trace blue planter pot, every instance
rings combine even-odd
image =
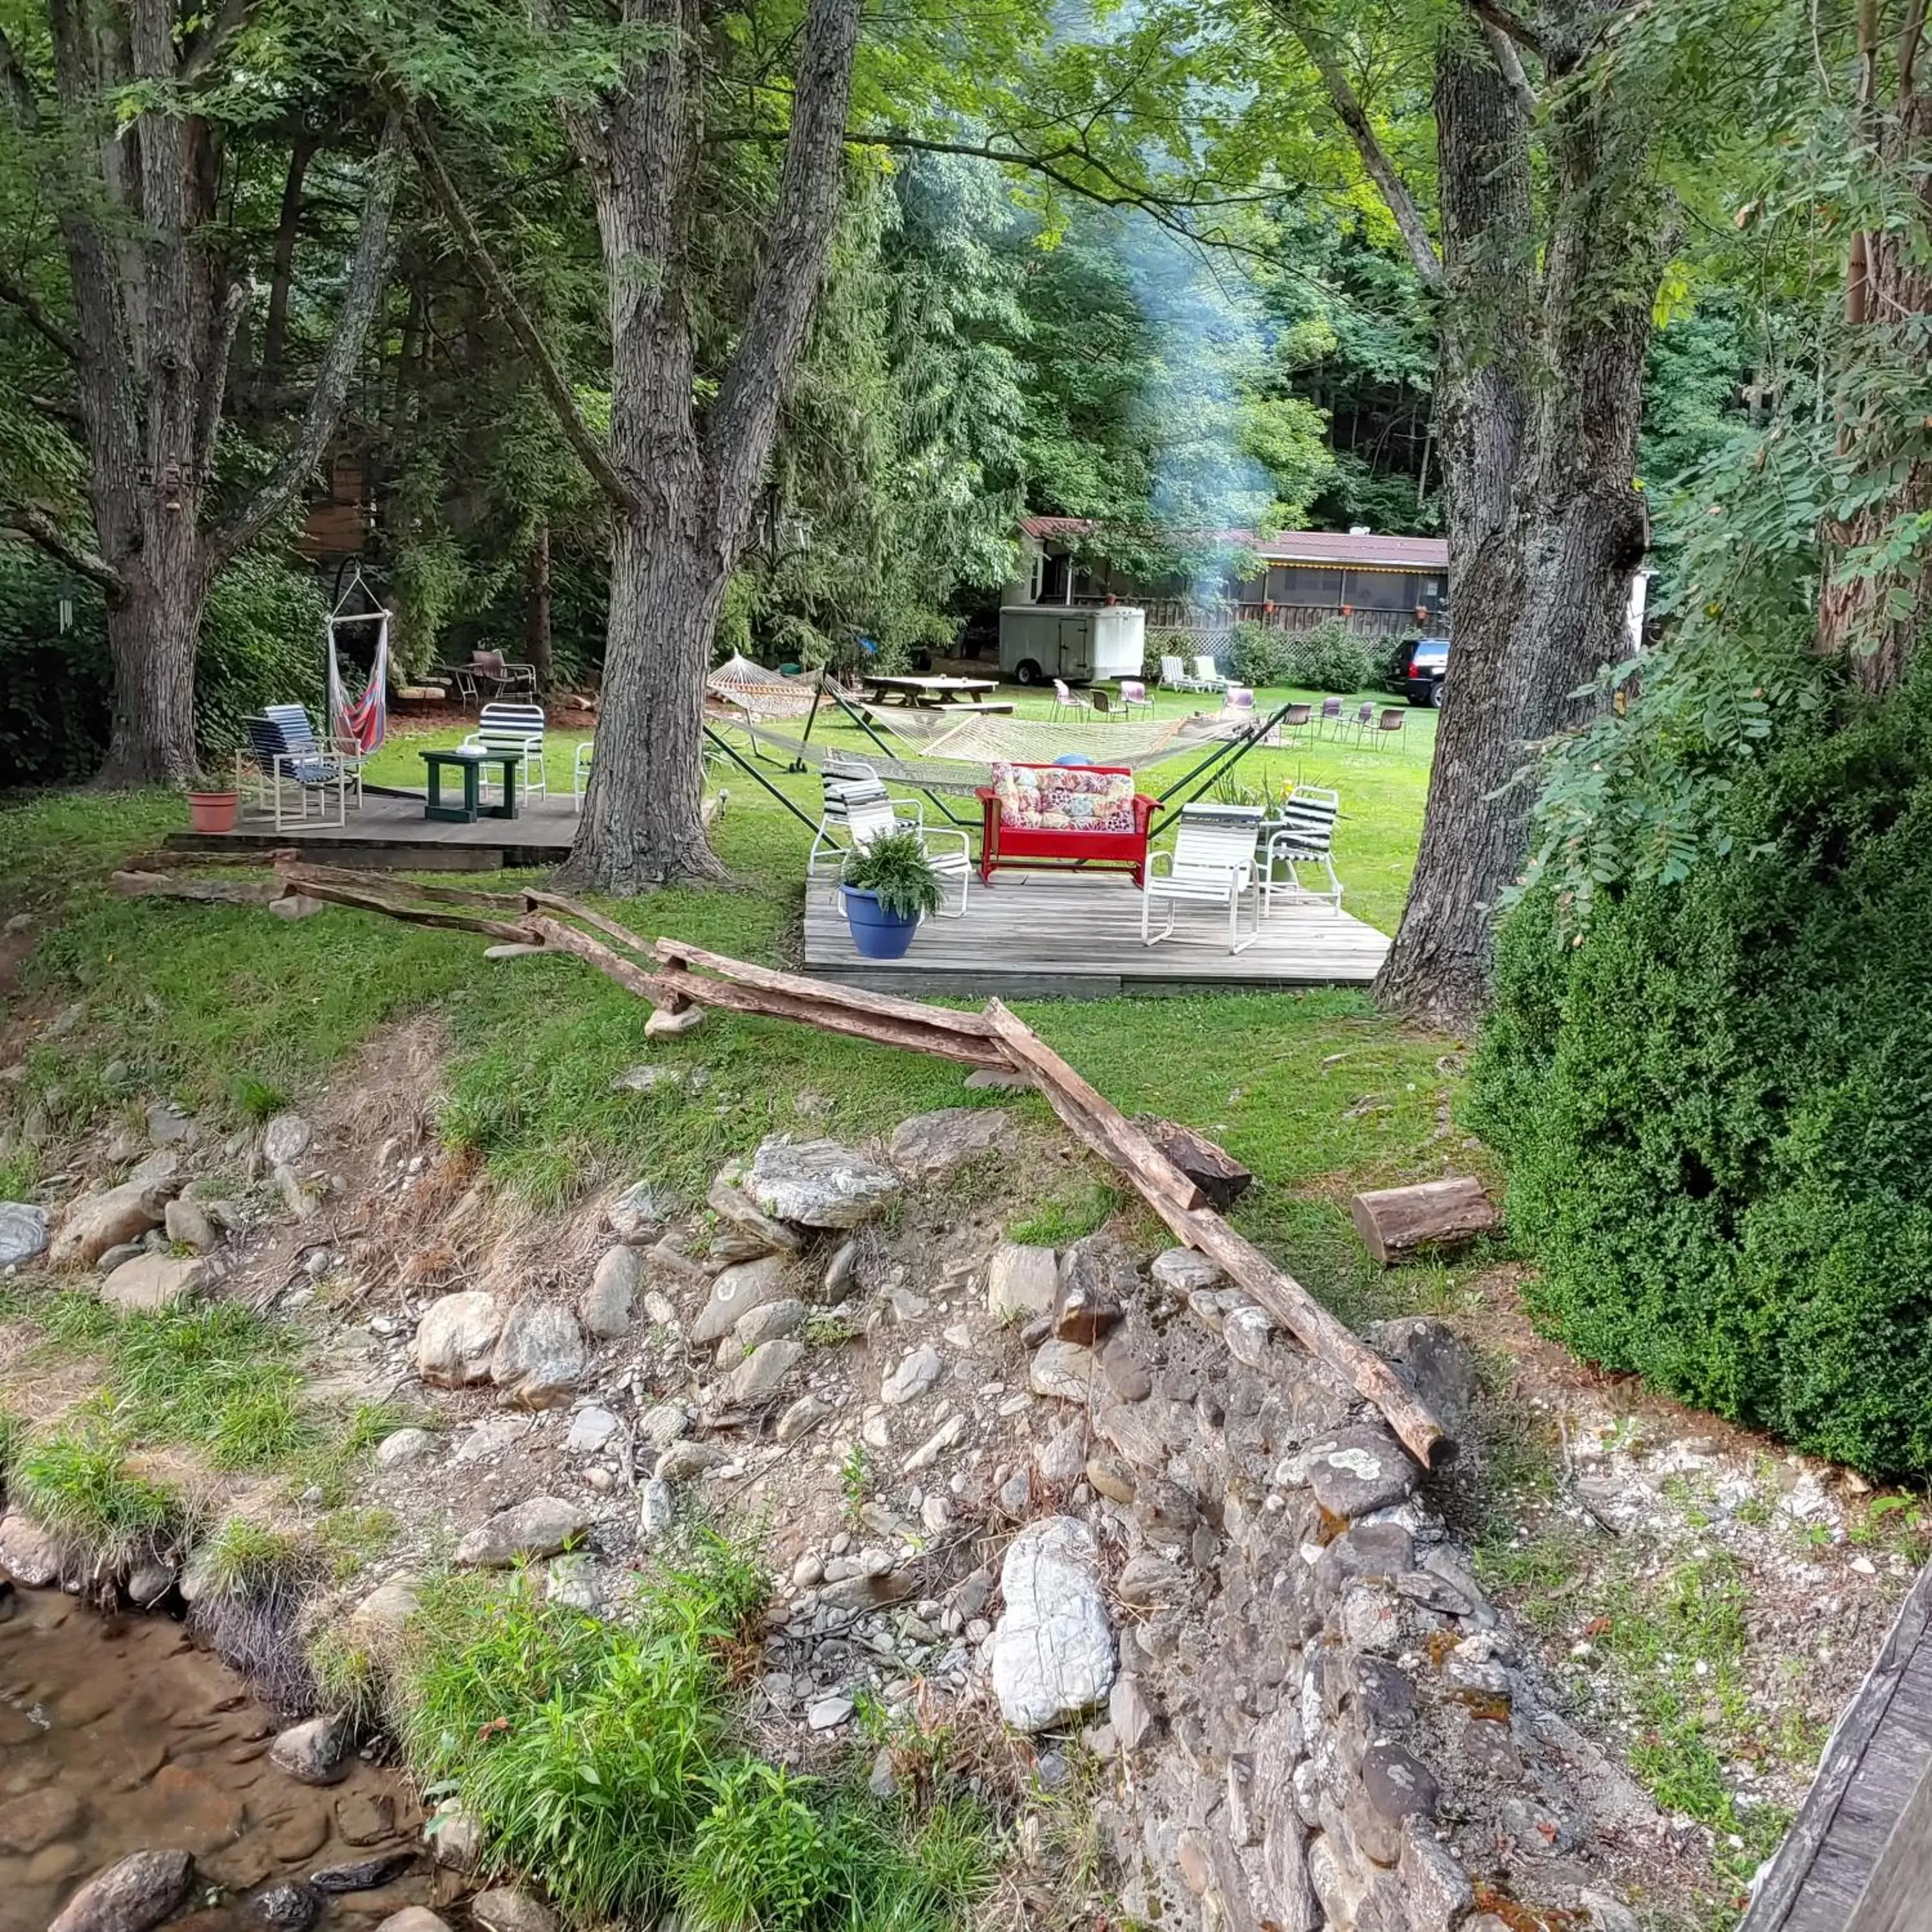
[[[868,890],[843,886],[841,890],[844,908],[855,947],[862,958],[890,959],[903,957],[910,947],[919,922],[917,915],[903,916],[888,912],[880,904],[875,893]]]

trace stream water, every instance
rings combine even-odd
[[[103,1618],[57,1592],[20,1591],[0,1629],[0,1932],[43,1932],[68,1898],[91,1875],[135,1850],[183,1848],[194,1854],[202,1884],[166,1932],[236,1932],[252,1922],[240,1901],[254,1888],[417,1846],[421,1811],[396,1777],[359,1761],[344,1782],[320,1790],[296,1784],[267,1761],[277,1720],[217,1658],[194,1644],[182,1627],[164,1618]],[[436,1875],[422,1856],[397,1880],[379,1889],[330,1895],[316,1923],[319,1932],[366,1932],[405,1905],[435,1904]]]

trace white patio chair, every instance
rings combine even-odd
[[[938,910],[939,916],[963,917],[967,910],[973,866],[968,833],[952,827],[926,828],[918,814],[902,818],[896,804],[879,784],[873,788],[849,788],[844,799],[844,826],[849,841],[841,861],[863,850],[878,838],[898,831],[910,830],[917,832],[928,860],[943,880],[956,878],[961,888],[958,904],[950,909],[943,903]],[[934,850],[934,841],[943,842],[942,849]]]
[[[1052,680],[1054,694],[1054,702],[1052,717],[1055,719],[1070,715],[1078,716],[1091,712],[1093,707],[1087,695],[1075,694],[1062,679],[1056,677]]]
[[[523,796],[548,796],[544,754],[545,715],[540,704],[492,702],[482,706],[477,730],[463,740],[460,749],[500,755],[514,753],[520,758],[519,782]],[[501,767],[486,767],[478,774],[484,788],[500,784]]]
[[[1197,691],[1204,688],[1198,681],[1187,673],[1183,658],[1178,656],[1162,656],[1160,658],[1160,684],[1162,688],[1187,691]]]
[[[1119,701],[1123,712],[1130,715],[1136,710],[1146,709],[1151,712],[1155,709],[1143,681],[1123,679],[1119,684]]]
[[[594,738],[586,738],[579,741],[575,748],[573,761],[572,802],[574,812],[580,814],[592,767]]]
[[[1225,691],[1229,681],[1220,671],[1212,654],[1202,653],[1196,656],[1194,660],[1194,675],[1196,688],[1210,691]]]
[[[1262,908],[1256,850],[1263,814],[1260,807],[1190,806],[1183,808],[1173,849],[1150,855],[1143,890],[1142,936],[1144,946],[1170,938],[1174,930],[1176,908],[1184,904],[1226,905],[1228,916],[1227,941],[1231,954],[1244,951],[1261,936]],[[1244,937],[1240,932],[1239,909],[1245,899],[1252,905],[1252,929]],[[1165,902],[1166,922],[1157,933],[1151,930],[1152,911],[1156,898]],[[1156,869],[1165,860],[1166,872]]]
[[[1334,830],[1339,812],[1339,794],[1331,790],[1298,784],[1288,794],[1276,820],[1265,834],[1262,854],[1261,890],[1263,917],[1273,911],[1275,898],[1330,903],[1340,911],[1342,890],[1334,867],[1332,853]],[[1327,881],[1319,888],[1304,884],[1300,871],[1304,867],[1318,868]],[[1276,881],[1276,867],[1286,866],[1287,880]]]

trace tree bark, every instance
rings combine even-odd
[[[320,145],[305,134],[298,133],[294,140],[284,188],[273,250],[270,286],[260,355],[257,362],[256,393],[265,404],[280,380],[286,340],[287,316],[295,254],[304,207],[304,188],[308,169]]]
[[[540,690],[548,691],[554,683],[551,626],[552,598],[550,525],[547,518],[539,519],[534,536],[529,561],[526,620],[526,647]]]

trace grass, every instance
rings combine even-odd
[[[197,1556],[213,1592],[241,1598],[259,1592],[304,1562],[306,1550],[299,1537],[236,1516],[226,1516],[198,1550]]]
[[[58,1543],[70,1550],[85,1552],[116,1570],[139,1562],[176,1541],[187,1526],[181,1502],[162,1486],[128,1466],[128,1443],[98,1411],[76,1414],[49,1435],[27,1439],[9,1474],[9,1496]]]
[[[112,1385],[124,1406],[129,1427],[144,1440],[184,1444],[202,1450],[217,1470],[248,1471],[274,1468],[290,1460],[316,1440],[318,1420],[302,1401],[301,1372],[292,1358],[293,1336],[287,1329],[265,1322],[238,1303],[218,1301],[126,1318],[111,1340]]]
[[[546,1600],[536,1575],[444,1576],[427,1585],[400,1692],[401,1735],[412,1769],[424,1786],[452,1789],[511,1869],[540,1873],[554,1902],[576,1918],[651,1918],[675,1906],[690,1932],[819,1932],[880,1928],[934,1932],[958,1924],[991,1871],[991,1833],[975,1810],[944,1801],[922,1810],[870,1804],[843,1784],[797,1778],[744,1754],[735,1743],[736,1676],[758,1646],[742,1634],[764,1598],[764,1571],[745,1550],[699,1531],[679,1564],[646,1580],[630,1621],[605,1624]]]

